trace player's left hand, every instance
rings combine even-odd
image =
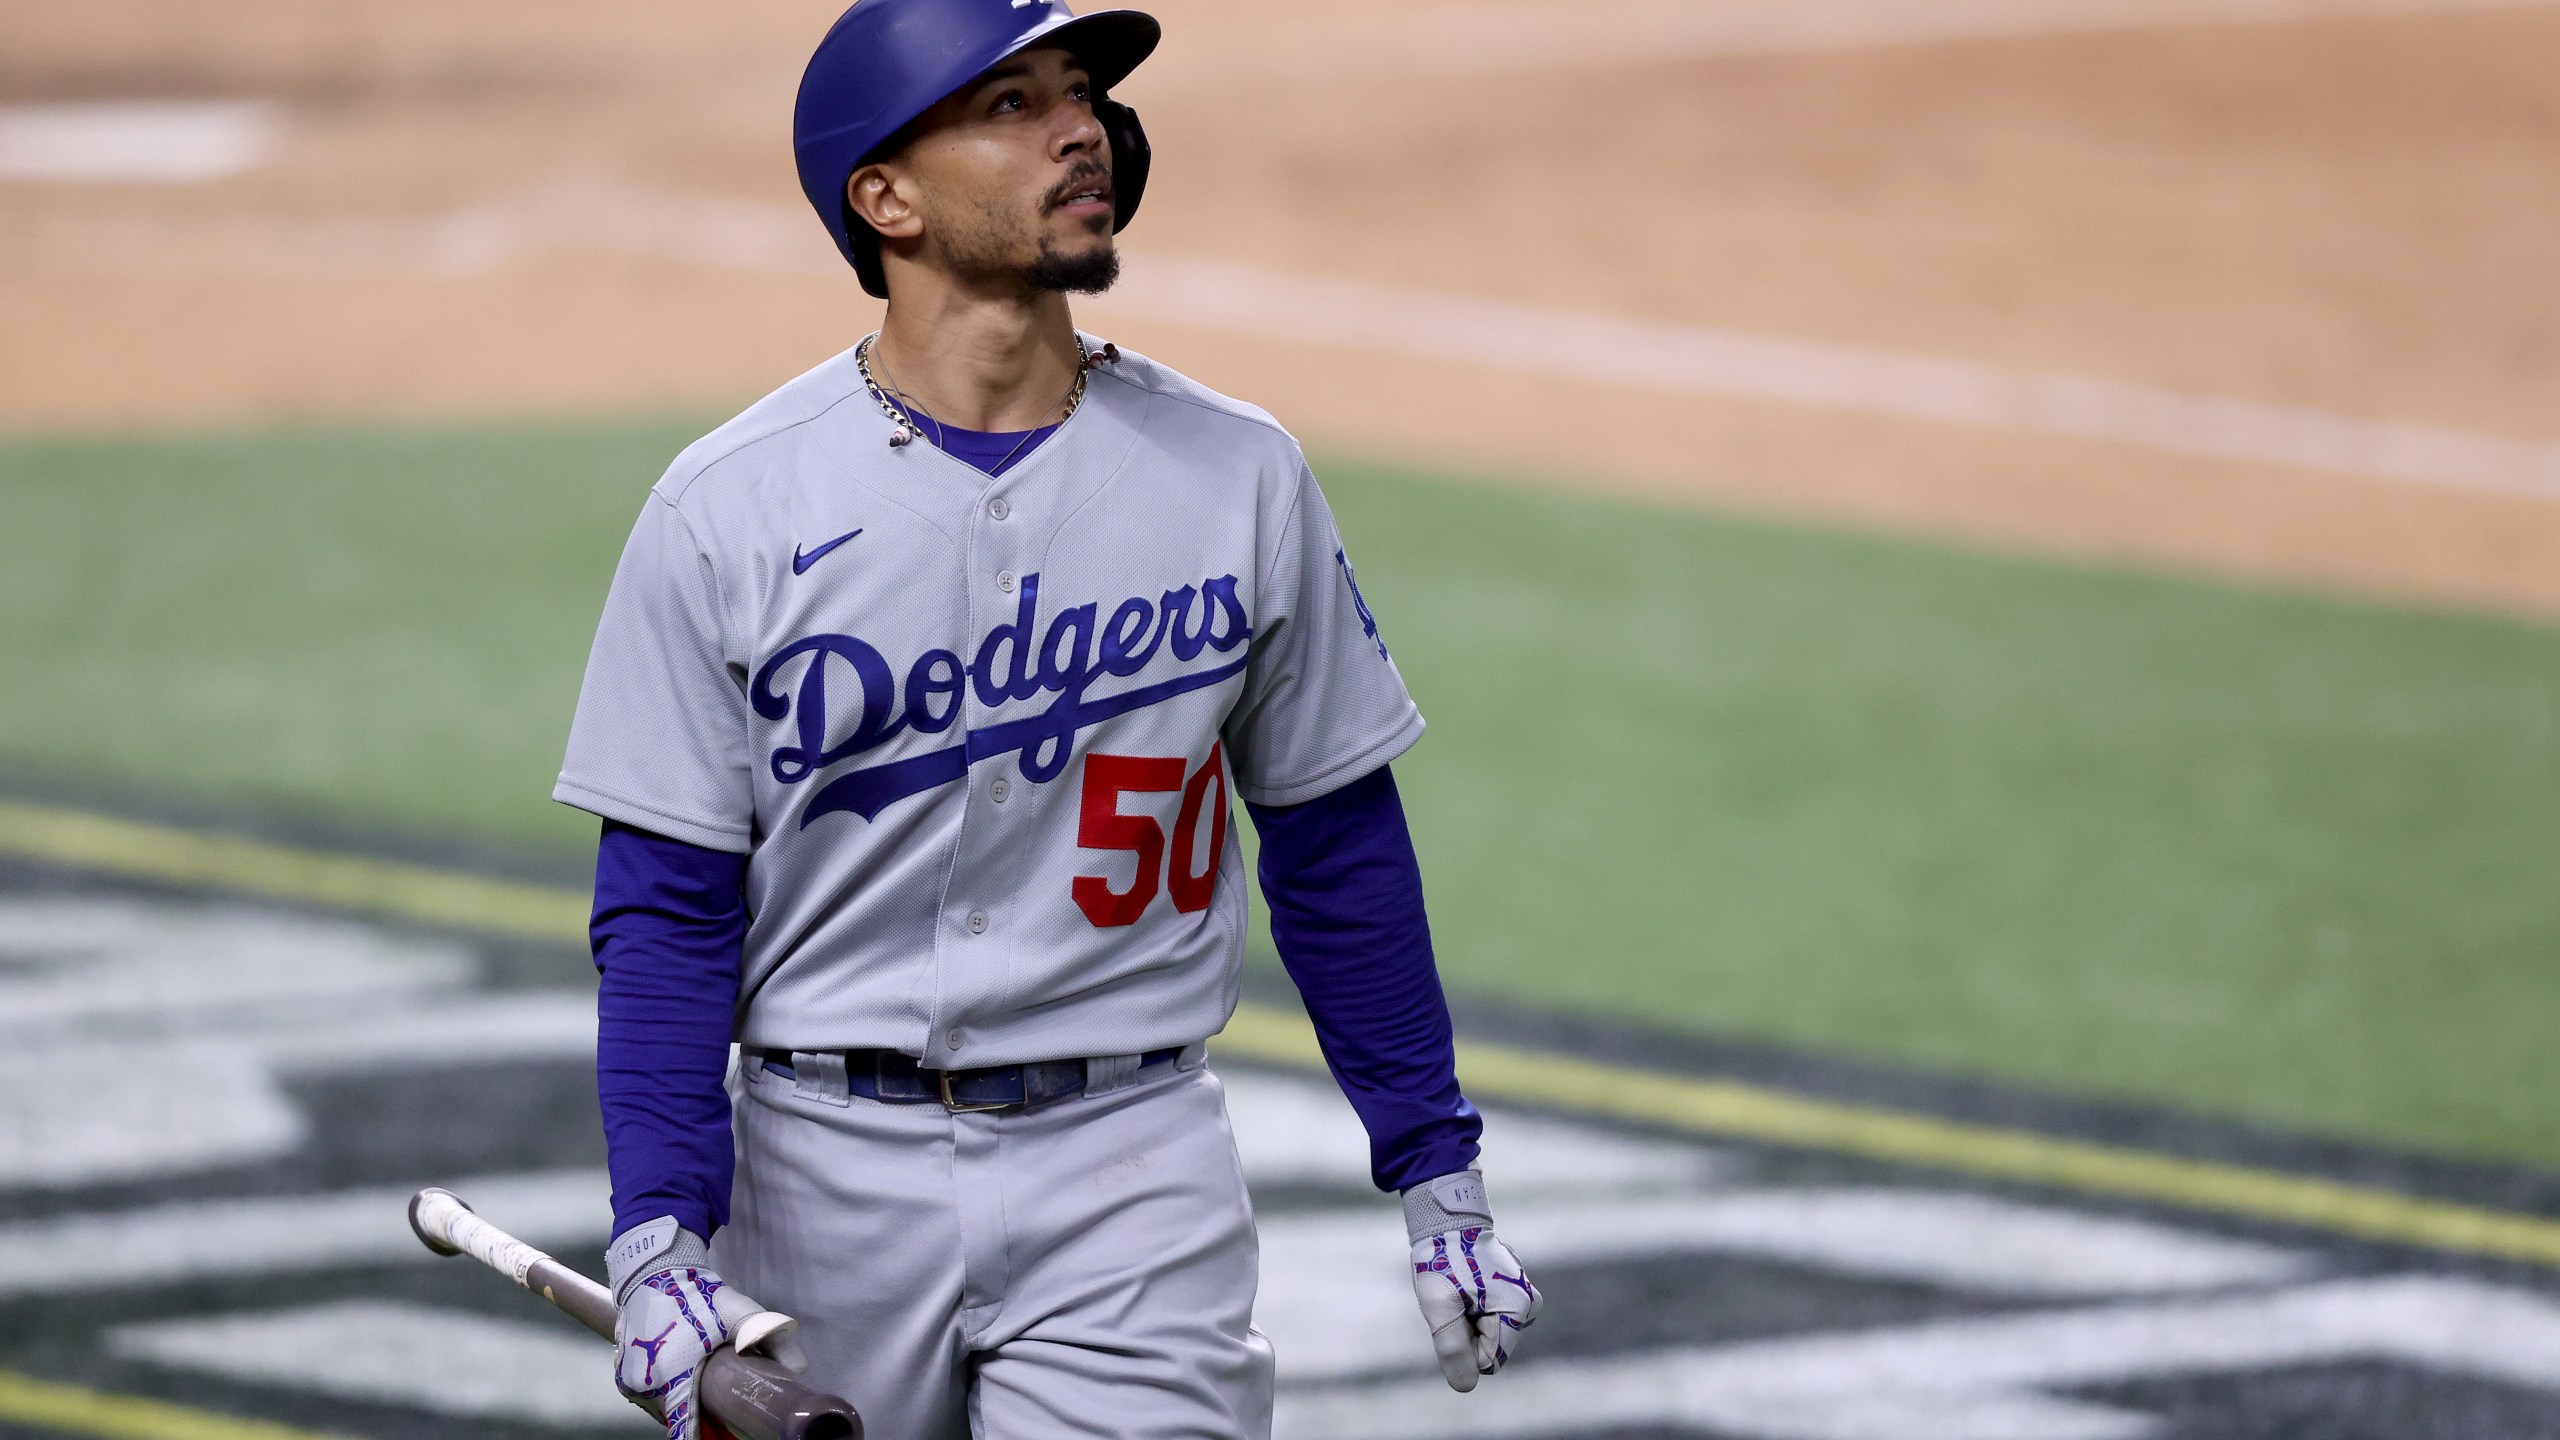
[[[1445,1176],[1404,1191],[1415,1291],[1446,1379],[1453,1390],[1467,1392],[1506,1363],[1541,1306],[1541,1297],[1519,1259],[1494,1233],[1480,1173],[1468,1171]]]
[[[669,1440],[697,1440],[720,1431],[706,1424],[697,1402],[701,1373],[710,1355],[725,1346],[767,1354],[796,1373],[808,1363],[796,1340],[796,1322],[747,1298],[708,1268],[705,1243],[664,1219],[620,1237],[608,1255],[609,1269],[623,1271],[625,1256],[654,1243],[656,1251],[618,1275],[616,1385],[626,1397],[659,1411]]]

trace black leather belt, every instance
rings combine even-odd
[[[979,1112],[1031,1107],[1084,1092],[1088,1082],[1087,1060],[1021,1063],[951,1071],[926,1069],[916,1058],[894,1050],[856,1050],[844,1052],[848,1090],[854,1095],[893,1104],[940,1103],[953,1112]],[[747,1052],[770,1073],[797,1080],[792,1051],[750,1047]],[[1176,1060],[1182,1046],[1147,1052],[1138,1058],[1140,1070]]]

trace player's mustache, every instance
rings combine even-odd
[[[1044,213],[1052,212],[1066,204],[1073,195],[1098,188],[1102,200],[1109,201],[1115,199],[1110,169],[1098,163],[1089,162],[1081,165],[1044,198]]]

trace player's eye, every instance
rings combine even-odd
[[[1016,90],[1009,90],[999,94],[990,105],[990,114],[1014,113],[1027,108],[1027,99],[1023,92]]]
[[[1089,102],[1092,98],[1091,87],[1088,82],[1075,82],[1069,87],[1069,95],[1076,100]]]

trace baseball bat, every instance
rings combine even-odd
[[[862,1440],[864,1428],[856,1409],[844,1399],[809,1388],[778,1364],[762,1356],[740,1353],[770,1334],[773,1327],[750,1321],[731,1345],[710,1355],[696,1392],[707,1418],[739,1440]],[[614,1338],[618,1306],[605,1288],[483,1219],[449,1191],[431,1187],[417,1192],[407,1209],[413,1230],[428,1249],[444,1256],[466,1254],[536,1294],[608,1341]]]

